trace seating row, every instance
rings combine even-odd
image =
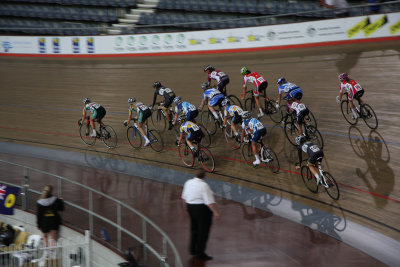
[[[99,6],[120,7],[128,7],[132,8],[137,6],[137,0],[6,0],[9,2],[21,2],[42,3],[56,4],[65,5],[76,5],[95,6]]]

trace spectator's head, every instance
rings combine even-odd
[[[43,199],[47,198],[51,196],[52,196],[53,187],[50,185],[46,185],[43,190],[42,193],[41,197],[39,198]]]
[[[205,172],[203,170],[199,170],[196,174],[196,177],[202,179],[205,177]]]

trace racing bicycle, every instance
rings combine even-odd
[[[98,139],[102,140],[106,147],[110,148],[114,148],[116,147],[118,142],[117,135],[113,128],[111,126],[107,125],[101,125],[99,122],[99,128],[98,132],[96,129],[97,135],[98,136],[94,137],[89,136],[93,133],[93,129],[90,124],[90,118],[88,115],[86,118],[86,123],[82,123],[82,119],[79,119],[78,124],[80,125],[79,128],[79,133],[82,140],[85,144],[90,145],[90,146],[95,145],[97,139]]]
[[[322,149],[324,145],[324,142],[321,134],[317,128],[312,124],[315,123],[315,119],[313,115],[310,110],[309,114],[304,117],[303,127],[305,131],[305,136],[307,141],[313,142],[317,145]],[[287,118],[284,122],[284,126],[283,128],[285,135],[289,141],[293,146],[297,146],[295,139],[299,134],[297,124],[297,118],[295,112],[290,112],[292,113],[287,114]]]
[[[262,138],[260,138],[256,145],[258,153],[262,164],[258,165],[262,167],[268,168],[274,173],[278,173],[280,169],[280,165],[279,160],[275,152],[269,147],[264,144]],[[253,166],[253,160],[255,159],[252,148],[251,139],[251,134],[250,130],[246,130],[246,135],[245,133],[244,141],[242,147],[242,154],[245,161],[249,166]]]
[[[151,121],[154,128],[160,132],[164,132],[167,128],[167,121],[165,111],[163,107],[164,103],[162,102],[158,104],[157,110],[156,110],[152,112]],[[169,111],[169,115],[172,121],[173,117],[174,119],[175,113],[174,108],[170,107],[167,110],[168,113]]]
[[[198,154],[196,158],[193,153],[193,152],[187,144],[185,140],[183,143],[179,144],[179,150],[178,148],[179,155],[181,159],[184,164],[185,165],[189,167],[193,167],[196,159],[202,166],[207,172],[213,172],[215,168],[215,162],[212,153],[205,147],[198,142],[193,142],[193,144],[197,144],[197,152]]]
[[[282,118],[280,111],[276,107],[276,101],[266,96],[265,100],[262,102],[260,99],[264,113],[268,115],[271,119],[273,122],[277,123],[281,122]],[[252,90],[248,90],[247,89],[246,94],[251,94],[251,96],[247,97],[245,100],[245,105],[244,103],[245,110],[249,111],[252,115],[252,117],[257,117],[258,111],[258,107],[257,107],[254,95],[252,94]]]
[[[356,99],[358,103],[356,107],[357,118],[353,119],[353,114],[350,108],[349,103],[348,94],[347,92],[343,94],[346,95],[346,99],[342,100],[341,103],[341,111],[345,119],[350,125],[354,125],[358,123],[358,118],[362,118],[366,124],[370,129],[377,129],[378,125],[378,120],[376,115],[372,107],[367,104],[360,104],[360,103],[359,99]]]
[[[329,172],[322,170],[321,163],[322,158],[318,158],[316,165],[318,165],[318,170],[320,178],[319,184],[317,180],[313,174],[312,174],[308,164],[301,167],[301,173],[302,179],[307,189],[313,193],[317,193],[320,185],[322,185],[329,196],[334,200],[338,200],[340,196],[339,188],[334,178]],[[302,161],[307,161],[306,159]]]
[[[136,149],[141,147],[142,145],[142,139],[143,141],[142,135],[139,130],[137,124],[137,119],[133,117],[134,124],[133,126],[129,126],[127,129],[127,138],[131,146]],[[157,152],[161,152],[163,150],[164,146],[163,140],[160,134],[157,130],[154,129],[148,130],[147,120],[146,122],[145,129],[146,135],[150,142],[150,146],[153,150]]]

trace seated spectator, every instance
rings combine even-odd
[[[346,0],[319,0],[319,5],[322,7],[333,9],[336,17],[344,17],[349,15],[349,11],[348,8],[349,6]]]

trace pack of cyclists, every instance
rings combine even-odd
[[[266,98],[266,90],[268,86],[268,81],[258,73],[250,71],[247,67],[241,68],[240,72],[243,76],[243,89],[240,96],[243,100],[249,84],[253,85],[252,93],[259,109],[258,119],[250,117],[250,113],[244,110],[239,106],[230,103],[226,96],[226,86],[229,82],[228,75],[208,64],[203,70],[207,75],[207,82],[202,83],[201,87],[203,90],[201,102],[199,108],[187,101],[183,100],[170,89],[164,86],[159,81],[153,82],[154,96],[151,106],[147,106],[132,97],[128,99],[129,109],[128,119],[123,122],[126,127],[133,118],[133,114],[136,113],[138,128],[145,140],[145,147],[149,144],[144,128],[146,121],[151,115],[158,96],[163,96],[162,107],[166,111],[171,105],[175,104],[175,118],[170,118],[169,112],[165,112],[169,125],[170,130],[176,123],[180,124],[180,135],[177,143],[180,144],[186,134],[185,141],[196,156],[198,154],[192,142],[201,142],[203,134],[197,122],[196,118],[206,105],[216,120],[220,120],[215,108],[219,107],[223,115],[223,122],[219,121],[224,128],[230,122],[235,138],[242,143],[246,134],[251,132],[251,145],[255,159],[252,164],[256,166],[260,164],[256,143],[267,134],[266,128],[259,120],[264,114],[259,96]],[[284,77],[277,78],[278,96],[276,108],[280,107],[282,101],[286,100],[286,118],[289,113],[294,112],[297,119],[298,135],[296,139],[298,154],[298,162],[295,168],[299,168],[302,161],[302,152],[308,153],[308,163],[311,171],[318,180],[318,172],[315,166],[323,158],[323,150],[316,145],[306,140],[302,125],[305,117],[310,111],[302,101],[303,93],[300,87],[293,83],[287,81]],[[348,93],[349,104],[355,119],[357,115],[352,99],[356,99],[363,103],[361,98],[364,93],[364,88],[345,73],[341,73],[338,77],[340,84],[339,94],[336,99],[339,104],[344,93]],[[84,105],[81,123],[85,120],[87,112],[90,112],[89,123],[93,130],[89,137],[98,137],[95,126],[95,121],[103,125],[102,120],[106,114],[105,108],[99,104],[92,102],[88,97],[83,100]],[[214,87],[211,82],[215,81]]]

